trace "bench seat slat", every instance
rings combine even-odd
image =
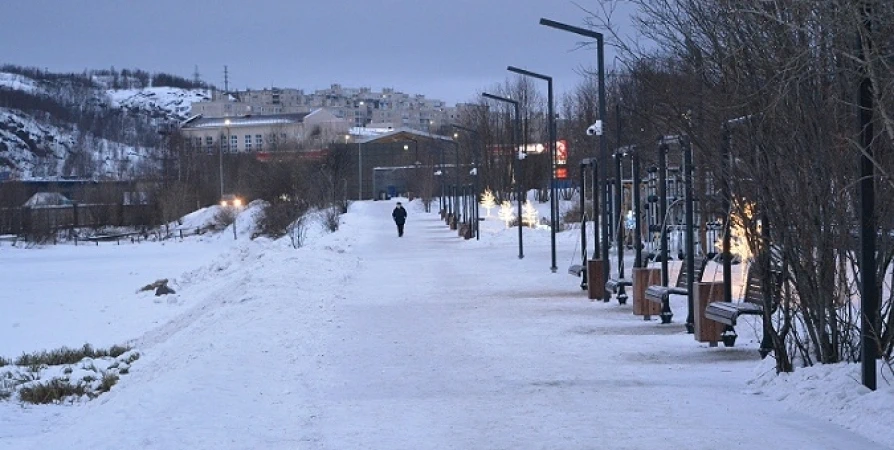
[[[669,295],[669,288],[664,286],[656,285],[646,287],[645,296],[646,300],[657,303],[662,303]]]
[[[611,279],[606,282],[605,286],[606,290],[613,293],[617,293],[618,288],[622,286],[627,287],[632,285],[632,280],[626,279]]]
[[[704,314],[706,318],[731,326],[735,326],[737,322],[737,318],[742,315],[759,315],[763,313],[763,306],[757,304],[746,302],[726,303],[728,302],[712,302],[706,308]]]

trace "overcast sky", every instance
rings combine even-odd
[[[595,48],[572,51],[581,37],[538,25],[540,16],[581,27],[586,14],[569,0],[214,0],[2,0],[0,19],[0,62],[62,71],[81,71],[86,68],[140,68],[151,72],[164,71],[190,78],[196,65],[204,80],[223,87],[223,65],[229,66],[231,88],[295,87],[310,91],[338,83],[348,87],[390,88],[452,102],[474,101],[476,93],[508,77],[507,64],[554,76],[557,89],[564,92],[581,80],[575,69],[595,64]],[[596,8],[597,0],[579,0],[580,6]],[[610,67],[612,56],[609,52],[606,64]]]

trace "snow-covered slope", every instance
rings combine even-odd
[[[76,130],[71,130],[48,124],[20,111],[0,107],[0,179],[11,178],[26,180],[37,179],[54,179],[66,176],[94,178],[119,179],[126,178],[132,175],[134,170],[150,155],[151,149],[132,146],[87,135],[78,140],[80,133]],[[78,149],[78,145],[83,146],[91,157],[91,162],[83,165],[67,163]],[[83,173],[86,168],[90,173]]]
[[[27,92],[42,92],[43,90],[36,81],[21,75],[9,73],[0,72],[0,87],[4,87]]]
[[[56,126],[38,123],[34,118],[19,111],[4,108],[0,108],[0,173],[5,171],[18,174],[22,178],[50,176],[57,173],[72,146],[73,142],[72,136]]]
[[[46,74],[44,78],[36,79],[17,73],[0,72],[0,100],[9,100],[0,104],[17,106],[0,108],[0,179],[51,179],[64,176],[119,179],[131,176],[153,151],[158,125],[182,121],[189,116],[191,103],[209,98],[204,89],[185,89],[166,87],[151,87],[139,89],[109,89],[106,84],[87,78],[80,79]],[[85,164],[81,154],[90,155]],[[80,130],[84,125],[90,130]]]
[[[156,118],[170,119],[175,118],[182,120],[186,119],[189,115],[191,103],[206,100],[210,98],[209,94],[203,90],[190,90],[166,87],[154,87],[141,89],[107,90],[112,107],[145,112]]]

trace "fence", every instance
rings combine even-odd
[[[0,235],[14,235],[34,237],[49,236],[60,230],[87,227],[97,228],[107,226],[125,226],[130,227],[153,226],[157,223],[157,209],[155,205],[95,204],[75,204],[71,205],[9,208],[0,208]]]

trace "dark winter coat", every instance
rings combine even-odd
[[[407,212],[402,206],[398,206],[393,210],[392,214],[393,220],[394,218],[395,223],[401,225],[405,223],[407,216]]]

